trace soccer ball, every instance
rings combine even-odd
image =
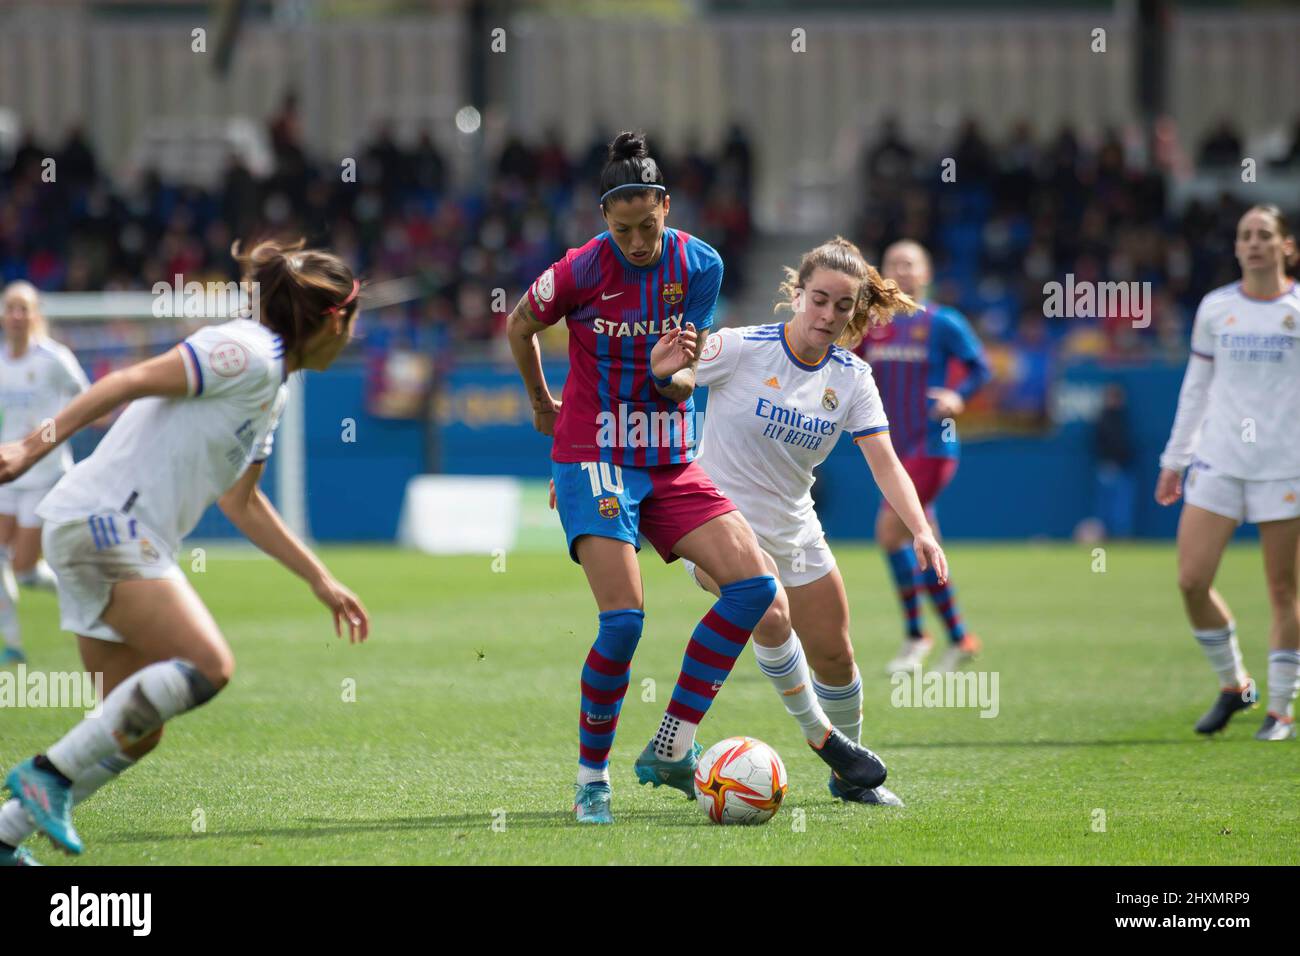
[[[732,737],[715,744],[700,757],[694,777],[694,788],[697,802],[713,822],[721,824],[762,824],[775,815],[788,789],[786,770],[778,754],[765,743],[751,737]]]

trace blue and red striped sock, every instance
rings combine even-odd
[[[629,684],[630,663],[642,633],[644,611],[636,609],[600,611],[598,635],[584,663],[581,680],[581,706],[579,726],[580,750],[578,780],[579,785],[608,779],[608,762],[624,697]]]
[[[909,638],[918,639],[922,636],[920,602],[917,577],[917,561],[913,548],[909,545],[887,554],[887,558],[904,613],[906,633]]]
[[[955,592],[950,579],[947,584],[939,584],[934,568],[929,568],[920,578],[936,609],[940,613],[947,628],[950,640],[954,643],[960,642],[965,637],[965,628],[958,609]]]
[[[770,575],[763,575],[720,586],[721,596],[697,626],[686,648],[681,671],[659,730],[654,739],[655,752],[662,760],[680,760],[689,752],[694,740],[695,729],[702,720],[747,642],[753,629],[764,615],[777,593],[776,580]]]

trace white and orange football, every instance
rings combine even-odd
[[[748,737],[732,737],[719,742],[707,750],[699,759],[694,780],[696,799],[700,806],[716,824],[758,824],[766,822],[776,814],[788,789],[786,770],[778,754],[762,741]]]

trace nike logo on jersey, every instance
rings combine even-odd
[[[606,301],[617,297],[622,295],[624,292],[618,292],[620,293],[608,294],[602,293],[601,298],[602,301]]]

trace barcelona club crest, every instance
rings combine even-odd
[[[839,402],[838,398],[834,389],[827,387],[822,398],[821,403],[824,409],[828,411],[833,411],[838,408]]]
[[[619,499],[613,496],[601,498],[598,503],[598,510],[600,515],[605,518],[613,518],[618,516],[620,512]]]
[[[663,288],[662,297],[665,303],[672,305],[677,305],[683,300],[683,289],[681,283],[665,283]]]

